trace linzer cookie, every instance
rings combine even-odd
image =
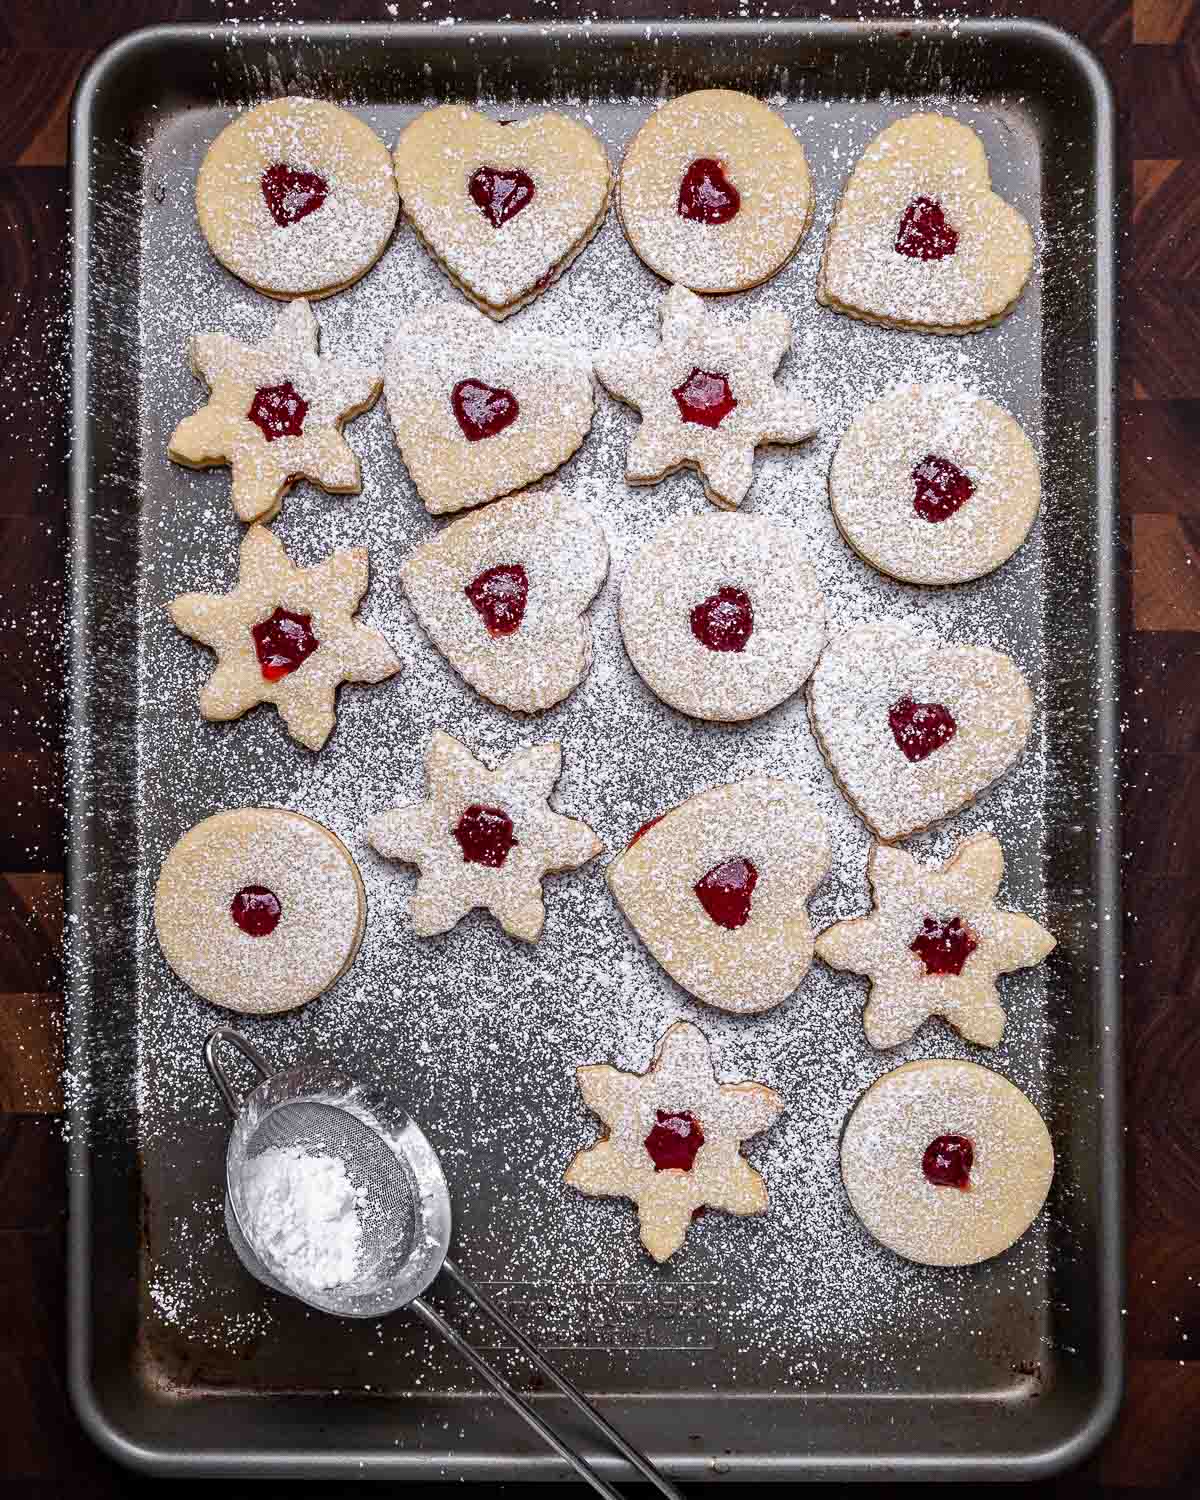
[[[850,175],[830,226],[818,281],[817,300],[847,315],[883,325],[943,334],[970,333],[999,321],[1013,309],[1030,277],[1033,264],[1033,233],[1019,213],[992,191],[984,145],[974,132],[950,117],[920,113],[895,122],[873,140]]]
[[[882,841],[894,841],[921,830],[966,806],[1008,770],[1026,745],[1034,706],[1026,679],[1008,656],[981,646],[943,642],[892,622],[861,626],[833,639],[823,653],[808,687],[809,714],[815,736],[837,782],[858,813]]]
[[[778,309],[759,311],[737,324],[724,321],[685,287],[676,285],[663,298],[661,342],[656,346],[623,343],[611,346],[595,357],[595,374],[610,393],[638,409],[643,419],[627,453],[626,476],[628,482],[654,484],[686,465],[700,472],[709,500],[725,509],[740,506],[753,480],[755,447],[765,443],[800,443],[816,434],[815,414],[809,405],[777,385],[773,376],[791,343],[792,329],[788,316]]]
[[[891,846],[875,845],[867,865],[875,907],[868,915],[836,923],[817,937],[816,954],[833,967],[869,976],[870,996],[863,1015],[867,1040],[878,1049],[908,1041],[928,1016],[941,1016],[967,1040],[980,1046],[998,1047],[1004,1032],[1005,1014],[997,992],[997,976],[1041,963],[1055,946],[1055,938],[1030,917],[998,908],[995,900],[1004,872],[1004,856],[995,835],[981,832],[963,841],[944,865],[930,866]]]
[[[405,322],[390,344],[385,359],[385,398],[402,455],[425,506],[433,515],[456,511],[517,491],[558,468],[579,448],[590,428],[595,405],[589,355],[566,344],[525,332],[502,330],[473,309],[450,303],[426,308]]]
[[[639,257],[661,277],[699,292],[732,292],[752,287],[774,275],[794,253],[811,223],[814,199],[804,150],[780,115],[752,96],[725,89],[706,89],[675,98],[659,108],[640,129],[627,150],[618,181],[618,211],[627,237]]]
[[[540,294],[563,273],[603,223],[611,180],[608,158],[598,138],[582,124],[552,112],[524,120],[496,122],[460,105],[445,105],[420,114],[402,133],[395,149],[395,174],[405,214],[426,248],[457,287],[488,315],[501,319]]]
[[[696,718],[739,722],[761,715],[801,688],[811,673],[825,640],[825,605],[814,574],[792,529],[754,516],[711,514],[683,518],[668,525],[636,556],[621,585],[620,622],[626,649],[640,676],[665,703]]]
[[[565,1182],[590,1197],[625,1197],[637,1204],[642,1244],[656,1261],[663,1262],[681,1248],[692,1221],[700,1210],[708,1207],[740,1216],[762,1214],[768,1207],[768,1189],[762,1177],[741,1155],[740,1143],[772,1126],[784,1108],[776,1091],[757,1082],[719,1083],[705,1034],[689,1022],[677,1021],[664,1033],[649,1069],[644,1074],[628,1073],[607,1064],[588,1064],[575,1070],[583,1100],[602,1120],[604,1133],[595,1144],[578,1152],[566,1170]]]
[[[853,422],[836,450],[829,477],[829,492],[834,518],[850,546],[877,570],[909,583],[935,585],[960,583],[990,573],[1014,553],[1027,536],[1040,507],[1040,474],[1032,444],[1016,421],[1000,407],[974,393],[950,384],[902,386],[866,407]]]
[[[824,818],[798,785],[786,781],[758,777],[704,791],[647,823],[606,870],[608,885],[626,917],[656,959],[682,988],[715,1008],[738,1013],[760,1012],[777,1005],[795,990],[811,965],[814,939],[805,904],[830,867],[830,851]]]
[[[239,115],[212,143],[201,166],[196,185],[196,206],[200,227],[214,255],[231,272],[264,294],[281,298],[326,296],[357,281],[379,258],[393,230],[399,205],[388,149],[372,130],[343,108],[310,98],[288,97],[262,104]]]

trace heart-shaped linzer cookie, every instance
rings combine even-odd
[[[461,106],[448,104],[421,114],[403,131],[394,152],[395,173],[405,216],[446,274],[481,309],[498,320],[541,293],[567,268],[604,221],[612,175],[604,148],[590,129],[561,115],[547,114],[502,124]]]
[[[970,128],[944,116],[920,113],[894,122],[871,142],[848,180],[830,226],[818,283],[818,300],[836,310],[870,322],[937,333],[966,333],[995,323],[1011,311],[1029,279],[1033,263],[1033,238],[1028,224],[1016,210],[992,191],[984,144]]]
[[[810,720],[822,752],[847,799],[882,841],[895,841],[941,820],[967,805],[1008,770],[1027,743],[1033,711],[1031,691],[1019,669],[1007,655],[980,646],[943,642],[892,622],[858,627],[832,641],[820,659],[808,688]]]

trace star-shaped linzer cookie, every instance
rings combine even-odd
[[[219,663],[200,694],[200,711],[206,719],[221,721],[237,718],[259,702],[275,703],[293,738],[310,749],[319,751],[334,728],[336,691],[341,682],[379,682],[400,670],[400,661],[380,632],[352,618],[368,586],[368,555],[365,547],[339,552],[307,570],[292,564],[279,540],[261,525],[248,529],[241,544],[238,586],[228,594],[189,594],[176,597],[167,608],[177,629],[215,650]]]
[[[383,385],[379,370],[318,355],[319,327],[306,299],[295,299],[284,308],[270,334],[260,344],[245,344],[221,332],[197,334],[189,343],[189,360],[194,373],[210,386],[209,403],[179,423],[168,442],[168,456],[177,463],[198,469],[227,464],[232,468],[232,501],[237,515],[243,522],[268,521],[279,511],[283,496],[295,480],[306,477],[330,493],[357,493],[361,487],[360,463],[342,435],[343,424],[373,405]]]
[[[684,286],[675,285],[663,300],[660,345],[616,344],[600,352],[593,363],[597,376],[607,391],[641,411],[642,423],[627,452],[626,477],[630,483],[654,484],[685,465],[700,471],[709,500],[724,508],[738,508],[753,480],[755,448],[763,443],[797,443],[815,436],[815,413],[809,405],[777,385],[773,376],[792,340],[790,319],[781,310],[764,310],[737,324],[725,322]]]
[[[706,1206],[741,1216],[765,1212],[769,1193],[762,1177],[741,1155],[739,1143],[771,1126],[783,1109],[783,1101],[774,1090],[758,1082],[719,1083],[715,1076],[708,1038],[690,1022],[677,1021],[664,1033],[651,1066],[645,1074],[628,1073],[603,1063],[578,1067],[577,1078],[585,1103],[604,1121],[605,1136],[573,1157],[564,1181],[589,1196],[627,1197],[638,1206],[642,1244],[661,1263],[681,1247],[695,1212]]]
[[[561,744],[552,741],[516,753],[493,771],[477,760],[461,742],[436,729],[425,757],[429,799],[418,805],[388,810],[374,817],[366,832],[371,845],[383,856],[417,865],[421,873],[410,908],[416,934],[429,937],[449,930],[473,908],[485,907],[512,937],[536,943],[545,924],[541,884],[544,874],[574,869],[602,852],[603,846],[586,823],[554,812],[548,801],[562,770]]]

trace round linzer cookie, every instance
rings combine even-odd
[[[867,915],[836,923],[817,936],[816,954],[830,966],[870,977],[870,996],[862,1019],[871,1046],[887,1049],[909,1040],[928,1016],[941,1016],[970,1042],[991,1048],[1000,1045],[1006,1018],[997,990],[997,976],[1041,963],[1055,947],[1055,938],[1030,917],[996,907],[996,896],[1005,871],[1001,845],[992,833],[981,833],[965,839],[946,863],[930,867],[901,850],[876,844],[868,861],[868,875],[874,895],[874,909]]]
[[[214,255],[231,272],[264,294],[281,298],[326,296],[353,284],[378,260],[393,230],[399,206],[389,150],[373,131],[345,109],[314,99],[287,96],[242,112],[212,143],[201,166],[196,184],[196,206],[200,227]]]
[[[624,915],[657,960],[678,984],[705,1003],[733,1013],[753,1013],[775,1007],[794,991],[810,967],[815,943],[805,904],[829,869],[830,851],[824,819],[802,788],[791,782],[760,777],[707,790],[646,823],[606,871],[607,882]]]
[[[558,488],[510,497],[453,523],[412,553],[401,567],[401,582],[423,628],[456,670],[483,697],[506,708],[533,714],[561,702],[583,679],[592,664],[592,638],[586,610],[602,584],[609,563],[604,531],[588,510]]]
[[[581,123],[551,112],[528,119],[497,122],[459,105],[444,105],[419,115],[401,134],[394,153],[395,174],[405,214],[425,247],[456,286],[490,317],[501,319],[532,300],[562,275],[604,222],[611,179],[608,157],[598,138]]]
[[[868,1232],[884,1245],[913,1262],[933,1266],[971,1265],[1003,1253],[1025,1233],[1043,1206],[1053,1178],[1054,1154],[1049,1132],[1036,1107],[1014,1084],[990,1069],[962,1060],[933,1059],[910,1062],[881,1077],[863,1094],[847,1120],[841,1143],[841,1173],[851,1204]]]
[[[879,839],[889,843],[926,828],[968,805],[1008,770],[1027,744],[1034,702],[1022,673],[1008,656],[986,647],[945,642],[890,621],[856,628],[829,641],[808,686],[809,718],[818,743],[840,789]]]
[[[831,221],[818,280],[817,301],[853,317],[882,325],[943,334],[970,333],[1000,321],[1014,308],[1032,273],[1034,248],[1031,229],[1018,212],[992,191],[984,144],[972,130],[953,119],[933,114],[917,114],[892,123],[871,142],[851,174]]]
[[[332,832],[300,814],[276,808],[251,807],[212,815],[185,833],[164,860],[155,892],[154,921],[161,949],[173,972],[202,998],[237,1012],[272,1015],[303,1005],[330,987],[349,967],[358,952],[366,919],[365,893],[355,862],[344,844]]]
[[[761,1214],[769,1207],[766,1181],[741,1155],[741,1142],[771,1127],[784,1108],[777,1091],[757,1082],[721,1083],[717,1080],[707,1037],[693,1024],[678,1020],[664,1033],[649,1069],[641,1074],[625,1072],[605,1063],[577,1067],[576,1077],[585,1103],[603,1121],[604,1133],[595,1144],[578,1152],[566,1170],[564,1182],[591,1197],[626,1197],[637,1205],[642,1245],[661,1264],[681,1248],[693,1220],[701,1209],[710,1208],[741,1216]]]
[[[385,399],[403,459],[429,512],[441,514],[472,507],[519,490],[557,469],[579,448],[591,427],[595,404],[590,355],[560,341],[501,329],[480,312],[448,302],[423,309],[406,322],[389,345],[385,359]]]
[[[663,105],[644,123],[628,147],[618,182],[618,212],[627,237],[639,257],[661,277],[699,292],[725,293],[747,289],[773,276],[795,252],[810,225],[813,209],[811,180],[803,148],[780,116],[753,96],[725,89],[707,89],[680,96]]]
[[[825,640],[826,612],[816,577],[791,528],[753,516],[707,514],[674,521],[637,555],[625,576],[621,589],[620,622],[626,649],[638,673],[659,698],[680,711],[701,719],[742,722],[764,713],[800,689],[811,674]]]
[[[956,584],[983,576],[1001,565],[1022,545],[1038,513],[1041,493],[1038,463],[1032,444],[1018,423],[1002,407],[956,385],[903,386],[863,409],[838,445],[828,479],[833,516],[849,545],[870,565],[901,581],[925,585]]]

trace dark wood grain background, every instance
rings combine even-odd
[[[1037,15],[1061,24],[1091,45],[1108,67],[1120,104],[1121,239],[1121,498],[1125,576],[1125,1018],[1128,1179],[1128,1397],[1118,1426],[1099,1454],[1074,1475],[1031,1488],[1034,1494],[1200,1496],[1200,866],[1200,250],[1200,5],[1193,0],[1048,0],[992,6],[924,1],[919,13]],[[66,155],[69,102],[79,72],[102,45],[133,27],[164,20],[390,19],[385,3],[341,5],[292,0],[1,0],[0,28],[0,1482],[18,1495],[148,1496],[152,1484],[125,1475],[92,1449],[70,1412],[64,1385],[65,1172],[61,1125],[63,815],[61,651],[66,482],[63,350],[68,230]],[[749,14],[899,15],[899,6],[830,0],[813,8],[753,0]],[[400,16],[494,18],[504,5],[401,2]],[[577,0],[534,2],[534,19],[587,15]],[[650,17],[667,6],[619,0],[598,16]],[[307,1493],[345,1494],[349,1487],[322,1485]],[[717,5],[699,0],[691,13],[716,13]]]

